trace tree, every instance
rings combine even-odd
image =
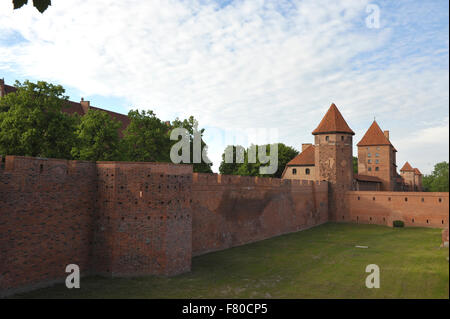
[[[171,142],[169,136],[170,125],[161,121],[151,110],[145,111],[132,110],[127,114],[131,122],[124,132],[124,136],[122,140],[121,146],[124,156],[124,160],[129,161],[135,161],[140,162],[144,161],[149,162],[170,162],[170,150]]]
[[[190,147],[190,163],[193,163],[193,167],[193,172],[208,173],[213,173],[211,168],[213,164],[207,156],[207,151],[208,147],[206,143],[204,142],[203,138],[203,134],[205,130],[204,128],[198,130],[198,121],[191,115],[189,118],[182,121],[177,117],[171,124],[171,130],[177,128],[184,128],[188,131],[189,135]],[[201,149],[207,157],[207,161],[204,160],[203,156],[201,156],[201,163],[194,163],[193,162],[194,153],[193,155],[193,149],[194,131],[196,131],[200,134],[201,138]],[[171,141],[171,146],[178,142],[176,141]]]
[[[358,158],[354,156],[353,157],[353,170],[354,174],[358,174]]]
[[[219,168],[219,172],[222,174],[249,176],[255,176],[270,177],[281,178],[281,176],[287,163],[298,155],[298,151],[293,148],[282,143],[278,143],[278,166],[277,171],[273,174],[260,174],[260,167],[268,164],[260,164],[258,153],[259,145],[253,145],[249,146],[256,149],[256,163],[249,163],[248,157],[249,155],[249,150],[244,150],[243,153],[244,163],[236,163],[236,152],[245,149],[241,146],[227,146],[224,153],[222,155],[222,161]],[[225,151],[233,149],[233,163],[226,163],[225,158]],[[270,145],[266,145],[266,154],[270,155]]]
[[[423,178],[423,186],[425,191],[434,192],[449,192],[449,163],[444,161],[439,163],[435,164],[433,172],[429,175],[425,175]]]
[[[80,118],[61,112],[67,100],[64,88],[59,85],[55,85],[40,81],[36,83],[26,81],[22,84],[17,80],[15,84],[17,91],[6,95],[0,99],[0,154],[6,154],[39,157],[47,157],[71,159],[71,150],[75,141],[75,128]]]
[[[119,137],[118,130],[121,126],[120,122],[111,117],[108,113],[103,111],[90,109],[81,119],[76,131],[77,141],[71,152],[74,159],[94,161],[111,161],[119,159]]]
[[[33,0],[33,6],[41,13],[43,13],[51,4],[51,0]],[[13,7],[14,9],[18,9],[22,7],[24,5],[28,3],[28,0],[13,0]]]

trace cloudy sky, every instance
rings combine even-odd
[[[301,149],[301,143],[313,142],[312,133],[332,101],[336,104],[355,133],[354,144],[359,141],[375,117],[381,128],[390,130],[391,141],[398,150],[397,160],[400,167],[406,160],[426,173],[431,172],[434,163],[449,159],[449,30],[448,1],[393,1],[249,0],[232,1],[184,0],[141,1],[137,0],[53,0],[52,5],[43,15],[29,5],[13,12],[11,1],[0,1],[0,77],[10,84],[17,80],[44,80],[63,85],[71,99],[78,101],[82,96],[96,106],[127,114],[130,108],[151,109],[163,120],[195,116],[206,129],[210,155],[217,169],[226,141],[224,132],[239,132],[249,128],[277,132],[279,142]]]

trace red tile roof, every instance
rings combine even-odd
[[[414,170],[411,165],[407,162],[406,162],[400,170],[401,171],[414,171]]]
[[[353,135],[355,134],[350,128],[346,122],[342,115],[334,103],[332,103],[330,107],[316,129],[311,133],[314,135],[326,133],[348,133]]]
[[[354,174],[354,179],[355,179],[359,181],[371,182],[382,183],[382,180],[375,176],[371,176],[358,174]]]
[[[16,91],[16,88],[12,86],[6,85],[5,83],[4,87],[5,91],[5,94],[8,94]]]
[[[414,168],[414,170],[415,174],[419,175],[423,175],[422,174],[418,168]]]
[[[311,145],[302,152],[295,157],[289,162],[285,165],[288,166],[314,166],[315,164],[315,146]]]
[[[367,131],[363,137],[357,145],[358,146],[363,146],[384,145],[388,145],[392,146],[391,142],[388,139],[384,134],[383,132],[376,121],[374,121]]]

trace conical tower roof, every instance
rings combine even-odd
[[[355,134],[348,125],[340,112],[333,102],[330,107],[316,129],[312,133],[313,135],[329,133],[346,133],[354,135]]]

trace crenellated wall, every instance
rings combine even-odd
[[[329,183],[324,182],[192,173],[192,165],[177,165],[165,163],[92,162],[10,156],[0,157],[0,297],[62,281],[68,276],[64,268],[69,264],[80,265],[81,275],[99,274],[108,276],[173,275],[189,271],[191,267],[191,257],[309,228],[329,221]],[[448,193],[420,193],[349,191],[344,193],[340,206],[345,207],[345,213],[335,217],[336,221],[370,223],[392,225],[392,220],[401,219],[408,226],[448,227]]]
[[[192,206],[193,217],[192,226],[192,247],[193,255],[198,255],[213,251],[220,250],[308,228],[324,223],[328,220],[328,184],[324,182],[317,183],[310,181],[291,180],[211,174],[203,174],[193,173]]]
[[[345,196],[345,200],[347,209],[347,213],[339,218],[338,221],[379,224],[391,226],[394,220],[403,220],[406,226],[436,227],[441,228],[448,227],[449,219],[449,193],[441,192],[397,192],[363,191],[348,191]]]

